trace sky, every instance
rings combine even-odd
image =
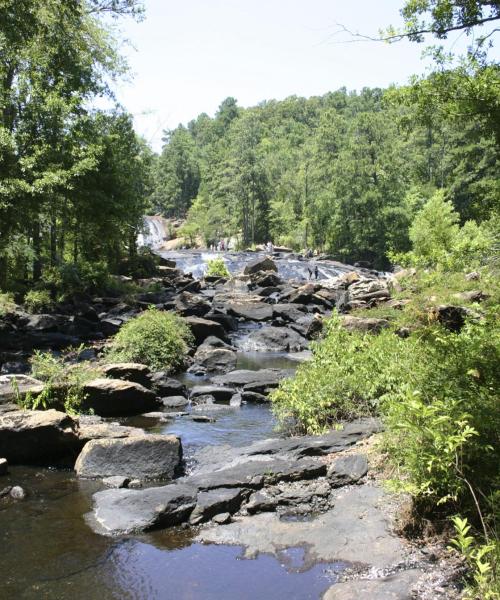
[[[355,32],[376,36],[380,28],[401,23],[399,12],[403,0],[145,0],[146,15],[142,22],[120,21],[120,35],[128,41],[121,47],[130,67],[129,78],[115,86],[117,99],[134,117],[135,128],[158,152],[161,148],[162,130],[175,128],[179,123],[186,123],[202,112],[213,115],[224,98],[232,96],[244,107],[256,105],[263,100],[282,99],[292,95],[307,97],[326,93],[344,86],[349,90],[406,83],[411,75],[423,73],[427,64],[421,57],[423,45],[403,41],[395,44],[353,41],[349,35],[339,32],[340,24]],[[468,37],[457,34],[447,43],[455,52],[465,48]]]

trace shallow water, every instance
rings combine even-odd
[[[305,564],[305,548],[285,548],[277,558],[263,554],[252,560],[242,559],[243,549],[232,546],[203,545],[194,541],[196,531],[177,528],[152,533],[138,537],[112,538],[96,535],[85,522],[84,515],[91,510],[92,494],[102,488],[101,482],[77,480],[73,472],[12,466],[10,474],[0,479],[0,489],[8,485],[21,485],[27,493],[25,501],[16,501],[0,497],[0,598],[26,599],[119,600],[317,600],[336,580],[337,574],[345,568],[345,564]],[[156,432],[180,435],[188,465],[195,451],[201,447],[214,444],[245,445],[257,440],[276,436],[275,422],[268,405],[247,404],[240,407],[218,406],[198,412],[216,417],[215,423],[196,423],[187,416],[165,423],[139,417],[122,421]],[[240,353],[237,360],[237,369],[296,368],[297,364],[281,353]],[[186,252],[184,265],[180,259],[178,265],[189,270],[191,263],[199,272],[208,256],[190,256]],[[254,255],[242,258],[235,257],[230,266],[230,270],[240,270]],[[189,386],[207,383],[207,379],[185,375],[180,378]],[[285,269],[299,277],[305,265],[296,261]]]

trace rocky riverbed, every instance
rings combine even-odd
[[[377,332],[388,324],[383,320],[348,316],[349,309],[391,302],[391,280],[384,274],[320,259],[318,280],[307,279],[311,260],[292,255],[270,257],[248,253],[229,254],[224,257],[234,278],[203,277],[204,253],[179,251],[176,255],[164,253],[158,277],[140,282],[147,290],[131,303],[118,298],[78,297],[52,314],[29,315],[19,310],[1,317],[0,438],[0,497],[0,537],[8,553],[2,560],[6,575],[0,578],[0,590],[9,598],[321,598],[411,598],[412,589],[420,589],[420,597],[452,598],[455,593],[427,550],[415,549],[394,533],[391,497],[370,479],[369,463],[358,445],[380,430],[381,424],[372,419],[355,422],[324,435],[288,438],[277,434],[268,404],[269,393],[307,357],[311,341],[321,335],[324,319],[335,308],[342,313],[345,327]],[[153,372],[144,365],[129,363],[105,365],[98,359],[105,339],[151,303],[161,309],[176,311],[190,327],[196,344],[187,361],[185,374]],[[75,353],[74,360],[95,360],[99,375],[85,385],[85,407],[94,415],[73,417],[59,410],[21,411],[13,401],[28,394],[36,398],[44,385],[30,376],[28,357],[37,348],[56,350],[83,341],[88,347]]]

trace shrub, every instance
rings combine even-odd
[[[124,325],[113,339],[108,357],[112,361],[132,361],[147,364],[153,369],[175,371],[184,365],[188,347],[192,340],[192,336],[189,328],[182,319],[173,313],[161,311],[155,308],[151,308]]]
[[[351,333],[343,328],[339,319],[335,316],[326,325],[327,337],[313,346],[313,359],[299,367],[293,379],[284,380],[278,389],[272,394],[273,410],[281,424],[296,431],[310,433],[318,433],[340,421],[378,413],[379,398],[396,384],[403,375],[397,356],[405,342],[390,331],[384,331],[378,336],[356,332]]]
[[[119,270],[120,274],[130,276],[136,279],[152,277],[156,275],[158,271],[159,257],[152,252],[150,248],[147,247],[143,247],[133,256],[121,262]]]
[[[207,276],[215,276],[228,278],[230,277],[230,273],[223,259],[220,257],[210,260],[208,260],[207,265],[208,265],[206,273]]]
[[[42,393],[35,397],[27,395],[21,404],[25,408],[34,410],[55,408],[70,413],[76,413],[80,412],[82,402],[84,398],[83,388],[84,384],[97,376],[99,372],[92,363],[85,361],[78,363],[67,362],[67,357],[74,354],[74,349],[68,349],[65,353],[58,357],[49,352],[36,351],[30,360],[32,368],[32,375],[46,384]],[[82,350],[81,346],[78,351]]]
[[[0,293],[0,316],[1,316],[15,310],[16,305],[13,294],[5,292],[6,293]]]
[[[48,290],[30,290],[25,294],[24,301],[25,306],[28,311],[34,313],[39,312],[50,309],[53,303]]]

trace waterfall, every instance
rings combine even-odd
[[[157,216],[144,216],[144,231],[138,235],[138,239],[137,242],[139,247],[146,246],[155,249],[160,248],[168,238],[168,234],[165,228],[165,223],[163,217],[155,215]]]

